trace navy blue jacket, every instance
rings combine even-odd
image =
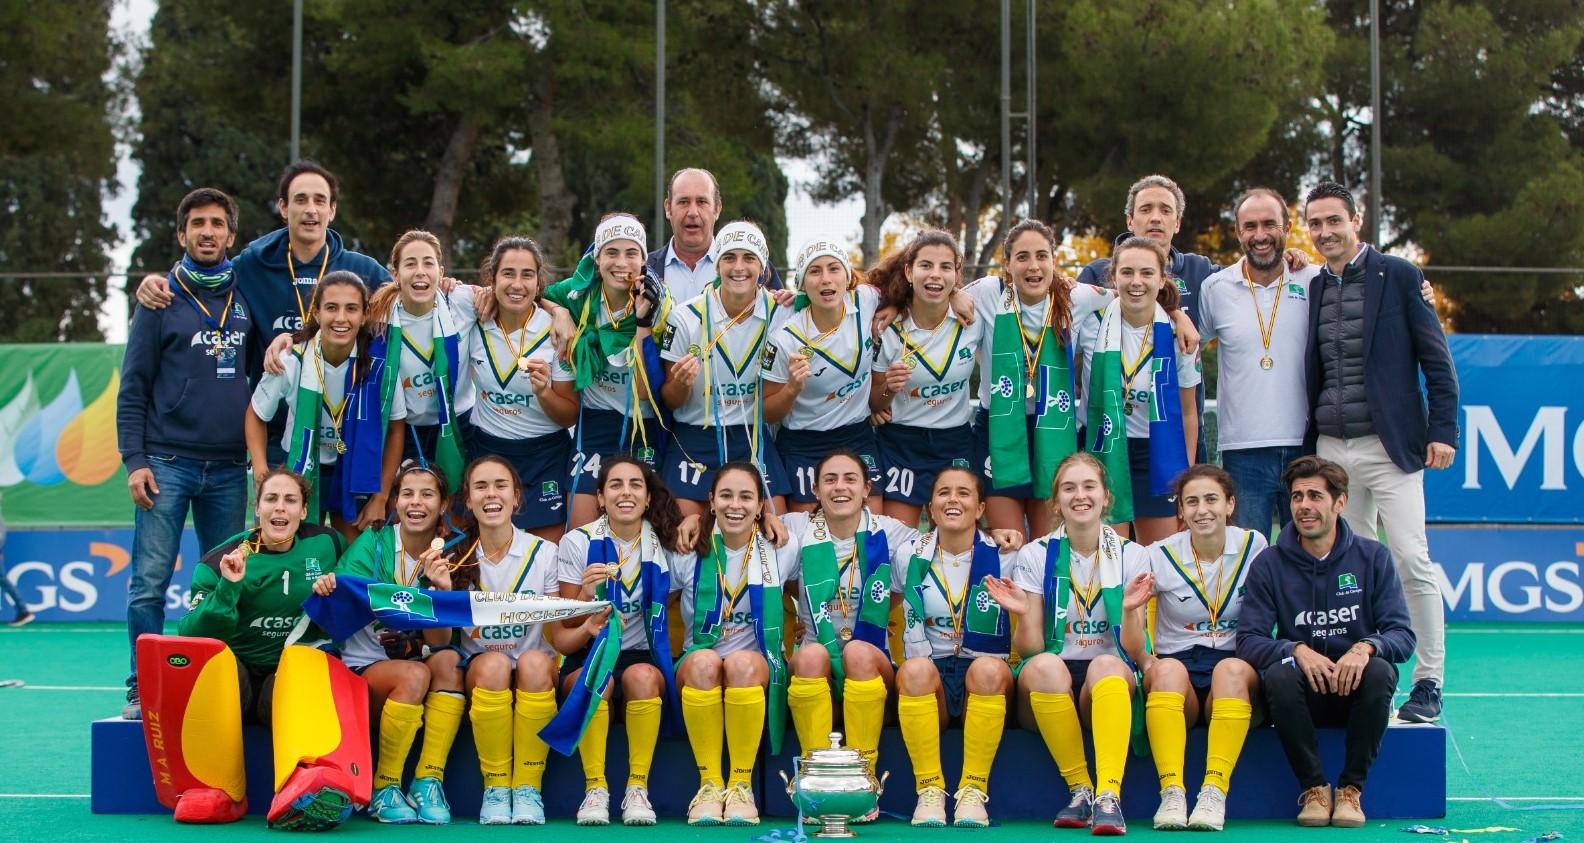
[[[1459,442],[1458,418],[1459,384],[1443,329],[1432,306],[1424,301],[1419,290],[1424,277],[1416,265],[1368,247],[1364,260],[1365,303],[1363,333],[1366,393],[1373,425],[1393,463],[1405,472],[1423,471],[1429,442],[1439,442],[1456,447]],[[1312,454],[1318,436],[1314,413],[1322,380],[1318,325],[1323,297],[1338,284],[1324,269],[1311,285],[1309,334],[1306,369],[1310,414],[1306,445]]]
[[[1369,641],[1381,658],[1393,663],[1404,663],[1414,652],[1416,641],[1390,551],[1379,542],[1354,535],[1343,518],[1336,519],[1336,541],[1326,559],[1317,559],[1302,548],[1294,523],[1283,528],[1276,543],[1254,559],[1247,577],[1237,627],[1237,656],[1261,672],[1291,656],[1296,644],[1302,643],[1335,661],[1358,641]]]
[[[667,249],[672,245],[669,239],[662,247],[649,253],[646,262],[647,268],[663,281],[665,277],[665,258]],[[784,289],[784,284],[772,262],[760,276],[759,283],[761,287],[774,290]]]
[[[172,288],[177,301],[159,311],[136,306],[131,320],[122,366],[116,417],[118,448],[128,473],[148,466],[148,454],[171,455],[198,460],[242,460],[246,453],[241,420],[251,397],[247,374],[252,351],[248,343],[257,328],[241,295],[235,297],[224,325],[228,341],[237,352],[233,377],[221,379],[217,372],[217,358],[208,353],[214,346],[214,331],[182,291]],[[193,291],[216,318],[224,311],[229,288]]]
[[[1168,271],[1172,278],[1181,282],[1178,287],[1181,298],[1181,307],[1195,325],[1199,324],[1197,306],[1200,289],[1204,280],[1220,269],[1207,258],[1201,255],[1181,252],[1172,247],[1169,251]],[[1108,289],[1113,289],[1108,277],[1110,257],[1102,257],[1093,261],[1081,270],[1077,281]],[[1115,239],[1115,245],[1132,236],[1131,232],[1124,232]]]

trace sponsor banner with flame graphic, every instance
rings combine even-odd
[[[131,573],[132,528],[112,529],[25,529],[9,531],[3,548],[5,575],[15,584],[24,603],[44,621],[124,621]],[[172,623],[186,613],[193,568],[200,558],[195,535],[190,528],[184,531],[174,574],[164,596],[166,618]],[[7,619],[12,615],[8,600],[0,613]]]
[[[115,418],[123,345],[63,344],[21,344],[0,346],[0,491],[5,521],[12,526],[124,526],[132,524],[133,511],[117,449]]]

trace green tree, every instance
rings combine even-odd
[[[0,272],[109,272],[107,252],[116,234],[104,219],[102,198],[115,190],[114,122],[118,104],[117,91],[105,81],[119,49],[109,30],[110,4],[107,0],[67,0],[43,4],[7,3],[0,7],[0,87],[7,91],[6,128],[0,135],[0,207],[5,213],[0,229]],[[6,314],[0,342],[31,342],[102,339],[98,316],[109,290],[106,276],[102,274],[85,279],[30,277],[0,279],[0,311]]]

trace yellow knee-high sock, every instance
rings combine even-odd
[[[804,752],[811,748],[826,746],[833,727],[833,708],[829,680],[824,677],[807,677],[793,676],[790,680],[787,693],[789,710],[800,746]]]
[[[513,725],[512,720],[512,692],[508,690],[490,690],[474,687],[469,715],[485,787],[510,786],[512,765]]]
[[[609,788],[605,776],[607,743],[610,717],[608,701],[603,699],[598,702],[595,712],[590,719],[580,742],[578,750],[585,777],[585,789],[591,789],[596,787]]]
[[[628,786],[646,787],[662,721],[662,699],[656,698],[627,701],[625,707],[625,721],[628,743],[629,774],[627,782]]]
[[[1207,761],[1204,784],[1217,786],[1224,793],[1229,791],[1230,776],[1236,764],[1251,724],[1252,708],[1249,702],[1234,698],[1214,700],[1209,725],[1207,743]]]
[[[1156,691],[1148,694],[1145,709],[1145,723],[1161,789],[1172,786],[1183,787],[1183,771],[1187,729],[1184,717],[1184,695],[1174,692]]]
[[[443,781],[446,762],[459,729],[465,708],[465,699],[460,693],[448,692],[430,692],[426,698],[423,719],[423,737],[414,778],[431,777]]]
[[[938,703],[934,693],[918,696],[898,695],[898,718],[901,731],[914,770],[916,790],[921,791],[928,787],[945,788],[940,755],[940,723]]]
[[[963,724],[964,754],[960,787],[973,787],[988,794],[988,778],[994,758],[1002,738],[1006,716],[1006,699],[1004,694],[984,695],[969,693],[966,699]]]
[[[513,728],[513,760],[511,780],[512,787],[528,786],[541,788],[549,747],[537,733],[554,718],[557,708],[554,690],[533,692],[517,690]]]
[[[423,707],[419,705],[404,703],[388,698],[382,709],[380,723],[378,757],[374,774],[374,785],[376,789],[391,785],[400,785],[404,767],[413,742],[422,723]]]
[[[724,728],[723,696],[721,688],[701,689],[684,686],[680,693],[683,720],[699,773],[700,784],[721,786],[723,782],[721,768]]]
[[[766,709],[766,690],[758,686],[726,688],[724,695],[724,724],[730,767],[727,784],[750,783],[765,723]]]
[[[1085,757],[1081,728],[1071,693],[1030,692],[1030,705],[1041,735],[1068,788],[1093,787]]]
[[[864,680],[847,679],[844,684],[843,701],[845,739],[848,746],[860,752],[874,771],[880,737],[883,726],[887,691],[883,679],[877,677]]]
[[[1132,726],[1132,700],[1127,683],[1121,676],[1102,677],[1091,690],[1091,722],[1095,752],[1095,769],[1098,792],[1110,792],[1119,797]]]

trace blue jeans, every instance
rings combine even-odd
[[[1233,516],[1233,525],[1269,536],[1273,519],[1277,519],[1281,528],[1292,521],[1289,496],[1281,481],[1281,474],[1290,462],[1303,454],[1302,446],[1271,446],[1258,448],[1223,450],[1220,455],[1224,469],[1231,475],[1236,486],[1236,506]]]
[[[247,460],[206,461],[166,455],[149,454],[148,462],[159,490],[152,509],[135,508],[132,567],[127,608],[128,636],[133,650],[128,685],[136,685],[135,643],[140,634],[164,632],[165,601],[189,508],[191,512],[201,554],[243,530],[247,503]],[[189,567],[198,563],[189,559]]]

